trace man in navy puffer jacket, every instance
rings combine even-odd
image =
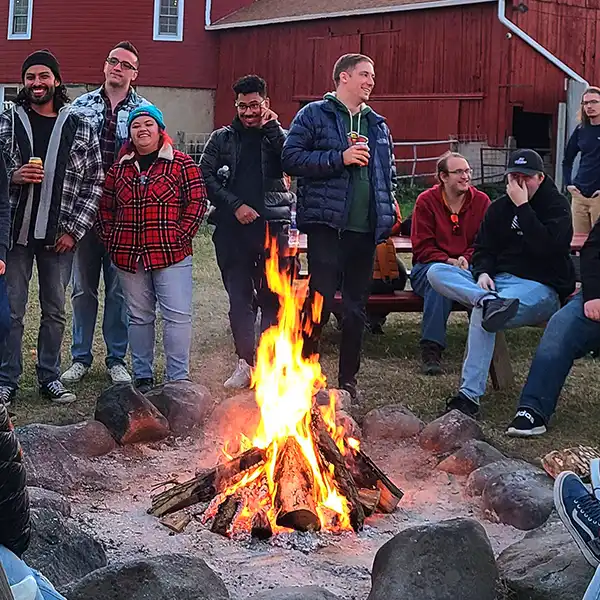
[[[374,63],[369,57],[357,53],[341,56],[334,66],[333,77],[337,92],[326,94],[322,101],[313,102],[302,108],[293,121],[283,150],[282,161],[285,172],[298,177],[297,221],[299,228],[307,233],[310,282],[310,303],[318,292],[324,299],[323,313],[330,311],[338,282],[338,272],[342,275],[343,314],[339,369],[339,385],[356,398],[356,376],[359,369],[366,304],[369,293],[376,244],[387,238],[395,222],[395,168],[391,136],[384,119],[366,105],[375,83]],[[303,349],[306,356],[318,353],[321,325],[313,323],[312,333],[306,335]]]

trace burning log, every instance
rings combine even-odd
[[[233,523],[241,505],[241,500],[234,495],[227,497],[220,505],[211,527],[211,532],[227,537],[231,537],[231,531]]]
[[[274,507],[276,515],[276,524],[283,527],[293,528],[300,531],[318,531],[320,527],[320,520],[317,513],[313,490],[315,484],[312,472],[296,439],[289,436],[279,452],[274,471],[274,481],[277,487],[274,497]]]
[[[364,510],[365,516],[371,516],[375,511],[380,501],[381,491],[378,489],[368,489],[362,488],[358,490],[358,498],[360,503]]]
[[[252,448],[234,459],[223,464],[218,465],[186,482],[176,485],[152,497],[152,506],[149,513],[157,517],[161,517],[197,503],[210,501],[219,493],[224,491],[234,477],[247,470],[265,461],[265,451],[258,448]]]
[[[268,517],[265,511],[259,509],[252,518],[251,529],[251,537],[263,540],[269,539],[273,534],[272,528]]]
[[[344,459],[339,450],[335,442],[331,437],[319,409],[314,409],[311,414],[311,426],[315,442],[320,455],[324,462],[333,465],[334,469],[333,475],[338,485],[339,490],[346,498],[350,507],[350,521],[352,526],[355,531],[360,531],[363,527],[365,515],[359,499],[357,487],[350,472],[346,466]]]

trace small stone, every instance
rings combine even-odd
[[[465,493],[469,496],[476,497],[481,496],[488,482],[496,476],[501,474],[524,470],[534,473],[543,473],[542,469],[537,469],[532,465],[523,460],[509,459],[505,459],[481,467],[473,471],[468,478],[465,489]]]
[[[149,401],[130,384],[118,384],[112,386],[103,392],[97,401],[95,415],[95,419],[103,423],[108,429],[116,441],[121,444],[131,444],[139,442],[148,442],[160,440],[170,435],[169,423],[154,406],[150,401]]]
[[[480,425],[474,420],[458,410],[453,410],[428,424],[421,433],[419,440],[421,447],[427,450],[441,454],[454,451],[463,446],[465,442],[474,439],[480,439],[484,436]]]
[[[544,473],[533,473],[528,470],[500,474],[489,481],[485,487],[482,495],[483,507],[501,522],[522,530],[527,531],[538,527],[545,523],[554,509],[553,480]]]
[[[365,417],[363,421],[363,431],[366,439],[373,441],[381,439],[398,441],[416,436],[422,431],[425,424],[408,409],[400,404],[394,404],[372,410]]]
[[[340,598],[327,590],[314,586],[308,586],[306,587],[289,587],[271,590],[251,596],[249,600],[338,600]]]
[[[504,459],[505,457],[501,452],[486,442],[479,440],[471,440],[462,445],[464,446],[441,462],[438,466],[439,469],[452,474],[459,475],[468,475],[475,470],[481,467]]]
[[[171,431],[178,436],[184,436],[203,426],[214,408],[215,404],[208,389],[201,385],[188,381],[178,381],[167,383],[148,392],[145,396],[160,412],[168,420]]]
[[[33,509],[51,509],[57,512],[66,518],[71,517],[71,505],[68,499],[64,496],[58,493],[38,487],[28,487],[30,506]]]

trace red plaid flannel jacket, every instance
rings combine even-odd
[[[167,267],[179,262],[192,253],[192,241],[207,209],[207,195],[201,172],[191,157],[175,149],[169,144],[164,144],[157,158],[145,175],[141,175],[134,153],[125,154],[107,173],[104,191],[100,204],[96,228],[99,235],[116,266],[126,271],[136,272],[138,260],[142,259],[145,270],[153,270]]]

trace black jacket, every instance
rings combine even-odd
[[[29,499],[26,486],[26,473],[23,465],[20,445],[14,432],[6,408],[0,403],[0,545],[4,546],[20,557],[28,549],[30,538],[30,526]]]
[[[242,126],[237,117],[232,124],[214,131],[206,144],[200,163],[210,202],[217,208],[211,220],[218,223],[222,216],[230,216],[245,202],[229,189],[227,184],[234,180],[241,147],[240,130]],[[262,155],[263,188],[264,192],[264,212],[261,216],[267,221],[289,223],[291,216],[291,207],[295,199],[294,194],[286,187],[281,162],[281,154],[285,138],[285,132],[277,121],[273,120],[266,123],[263,128]],[[229,175],[227,181],[217,173],[224,166],[229,167]]]
[[[598,221],[592,229],[581,251],[581,270],[582,290],[584,302],[597,299],[600,299],[600,221]]]
[[[554,288],[562,299],[572,293],[575,287],[575,274],[570,252],[573,231],[570,207],[566,198],[560,193],[551,179],[547,176],[529,202],[517,208],[506,194],[492,203],[485,216],[475,242],[475,251],[472,261],[472,271],[476,280],[483,272],[493,277],[499,273],[505,272],[522,278],[539,282]]]

